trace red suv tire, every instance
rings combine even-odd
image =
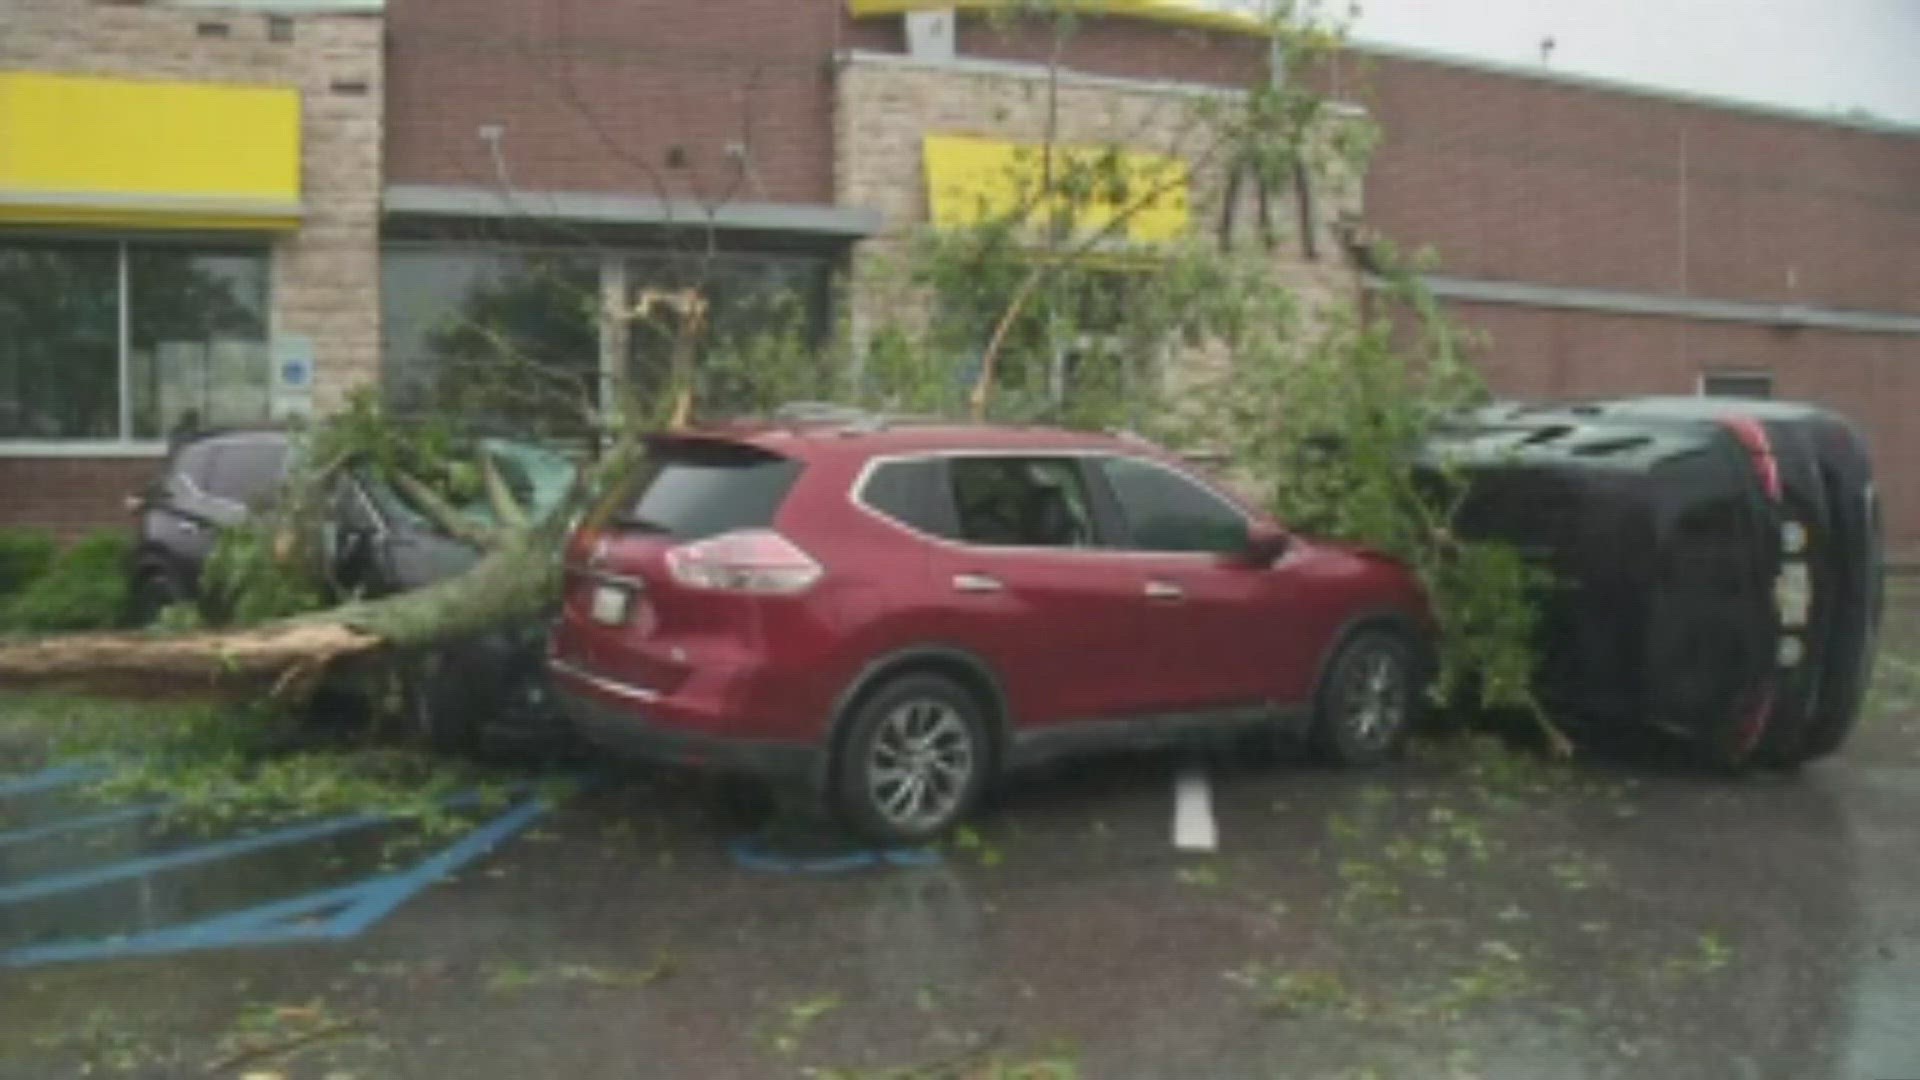
[[[985,706],[971,692],[939,674],[909,673],[888,679],[855,708],[837,745],[832,767],[835,810],[846,824],[874,839],[890,843],[918,843],[941,834],[967,815],[984,786],[994,758]]]

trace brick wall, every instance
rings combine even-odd
[[[1077,71],[1123,77],[1235,86],[1246,86],[1265,77],[1268,48],[1263,40],[1247,36],[1130,18],[1076,17],[1058,51],[1063,64]],[[1011,26],[974,16],[961,19],[956,45],[964,55],[1045,63],[1054,53],[1057,45],[1050,30],[1029,20]]]
[[[836,0],[730,0],[718,5],[675,0],[536,0],[392,0],[389,4],[388,180],[400,182],[497,186],[500,172],[477,132],[482,125],[500,125],[502,156],[513,187],[529,190],[590,191],[721,200],[823,204],[832,201],[832,64],[841,6]],[[745,159],[729,150],[730,143],[750,148]]]
[[[317,403],[323,407],[338,401],[348,387],[376,378],[379,364],[378,240],[383,100],[381,19],[356,15],[291,15],[291,41],[270,40],[268,15],[211,9],[181,9],[77,0],[0,0],[0,69],[296,86],[302,99],[302,191],[306,215],[298,231],[273,238],[273,332],[311,337],[315,347]],[[66,530],[116,520],[128,483],[153,465],[122,459],[56,463],[44,458],[8,459],[0,447],[0,523],[46,523]],[[74,485],[54,491],[42,477],[68,477]]]
[[[49,530],[68,540],[94,529],[128,527],[132,520],[124,505],[125,497],[142,491],[159,470],[159,458],[29,458],[0,456],[0,527],[27,526]]]
[[[1387,133],[1369,182],[1369,215],[1405,245],[1431,244],[1441,252],[1447,272],[1473,276],[1760,301],[1801,301],[1856,308],[1920,311],[1920,161],[1920,139],[1565,83],[1378,56],[1361,78],[1359,92]]]
[[[846,50],[905,52],[900,17],[852,19],[841,0],[729,0],[723,9],[681,0],[627,0],[616,5],[564,0],[389,0],[388,13],[387,169],[390,182],[498,186],[501,171],[477,131],[498,124],[508,179],[517,189],[595,191],[749,201],[825,204],[834,200],[834,56]],[[1062,57],[1074,70],[1110,75],[1239,85],[1258,74],[1264,45],[1243,37],[1125,19],[1081,19]],[[1038,61],[1051,53],[1049,34],[1028,20],[1011,29],[963,17],[958,48],[967,56]],[[749,169],[728,152],[730,142],[751,147]]]

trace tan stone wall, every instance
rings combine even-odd
[[[0,69],[295,86],[302,97],[302,192],[306,215],[300,230],[273,240],[273,332],[309,336],[315,345],[318,406],[337,402],[347,387],[377,378],[379,367],[379,222],[383,101],[382,20],[374,15],[290,14],[291,41],[272,41],[268,14],[216,8],[153,7],[82,0],[0,0]]]
[[[839,204],[879,209],[886,223],[882,235],[861,244],[855,256],[851,294],[852,328],[856,342],[865,340],[884,314],[889,318],[924,309],[925,301],[905,290],[894,271],[913,234],[928,222],[927,184],[922,162],[922,137],[931,134],[975,135],[1032,143],[1045,141],[1049,112],[1048,78],[1044,66],[986,62],[925,62],[890,54],[854,53],[842,58],[836,112],[836,196]],[[1206,97],[1223,91],[1191,85],[1061,73],[1057,87],[1057,143],[1113,145],[1183,157],[1194,166],[1191,195],[1194,230],[1211,235],[1218,229],[1227,179],[1215,137],[1199,113]],[[1359,215],[1360,186],[1352,177],[1316,177],[1311,205],[1318,259],[1307,258],[1293,192],[1277,192],[1271,203],[1271,218],[1278,241],[1275,250],[1310,301],[1353,297],[1356,281],[1334,236],[1334,222]],[[1248,189],[1235,213],[1234,242],[1251,243],[1256,237],[1253,193]]]

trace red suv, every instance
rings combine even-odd
[[[1007,768],[1066,751],[1247,730],[1294,731],[1340,763],[1372,763],[1391,752],[1419,704],[1433,629],[1421,589],[1406,568],[1379,554],[1297,538],[1165,452],[1139,440],[1036,428],[906,425],[873,420],[734,428],[657,438],[635,484],[603,527],[580,529],[568,543],[565,603],[552,640],[551,674],[575,725],[593,742],[675,764],[741,769],[806,781],[851,825],[886,842],[926,839],[957,822],[990,779]]]

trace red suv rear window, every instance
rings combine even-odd
[[[696,540],[736,530],[769,527],[800,470],[799,463],[759,448],[734,443],[661,441],[653,444],[614,523],[618,526],[660,532],[685,540]]]

